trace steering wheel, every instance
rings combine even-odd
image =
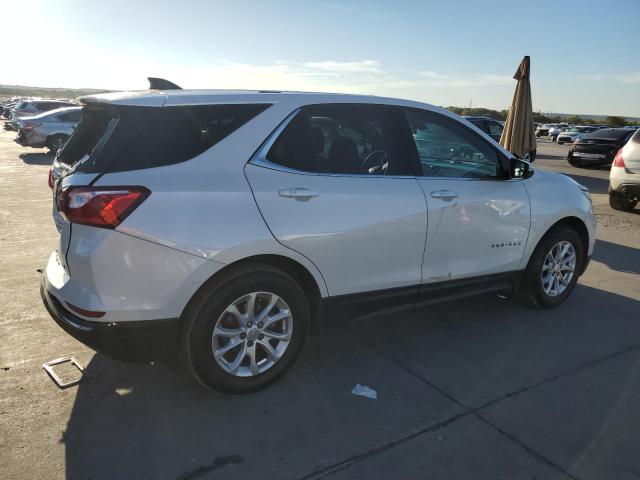
[[[387,152],[381,149],[377,149],[368,154],[364,159],[361,165],[361,171],[365,173],[372,174],[380,174],[385,175],[388,168],[388,157]],[[379,162],[375,162],[375,158],[376,154],[379,158]],[[367,165],[372,162],[371,166]]]

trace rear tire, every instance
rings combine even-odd
[[[638,200],[631,199],[627,197],[623,194],[619,192],[613,191],[609,191],[609,203],[612,208],[616,210],[623,211],[630,211],[634,209],[638,202]]]
[[[575,230],[565,225],[561,225],[551,230],[543,237],[534,251],[519,284],[516,288],[516,296],[523,303],[535,308],[552,308],[562,303],[571,293],[576,284],[584,264],[583,244],[580,237]],[[557,261],[553,260],[553,253],[555,248],[556,256],[560,254],[566,246],[570,245],[565,257],[558,256]],[[558,287],[554,290],[550,285],[546,278],[552,278],[551,283]],[[553,284],[553,278],[562,275],[562,279]],[[569,260],[572,252],[574,256],[573,262],[564,260]],[[569,268],[572,268],[570,278],[568,274]],[[551,264],[559,267],[549,268]]]
[[[47,139],[47,145],[50,154],[55,155],[60,148],[67,142],[69,136],[62,134],[57,134],[52,136]]]
[[[203,386],[212,391],[225,394],[243,394],[263,389],[277,380],[291,367],[301,351],[306,339],[310,323],[310,310],[306,297],[297,283],[285,273],[268,265],[253,264],[244,266],[210,282],[190,303],[182,317],[181,348],[187,368]],[[257,329],[262,312],[273,298],[281,300],[280,305],[287,308],[273,307]],[[285,320],[275,322],[269,327],[267,318],[283,313],[290,312]],[[287,334],[288,338],[282,341],[273,340],[273,334]],[[233,342],[239,346],[229,349],[223,356],[219,353]],[[255,301],[252,315],[248,306],[252,295]],[[233,331],[241,334],[226,339],[226,333]],[[276,355],[269,354],[269,346],[264,343],[269,344]]]

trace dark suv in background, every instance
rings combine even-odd
[[[491,118],[487,117],[464,116],[464,118],[475,125],[482,130],[488,134],[495,140],[499,142],[501,136],[504,129],[504,126],[499,122]]]

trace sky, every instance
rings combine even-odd
[[[640,116],[640,0],[555,1],[485,0],[392,1],[284,0],[259,1],[153,0],[2,0],[3,44],[0,84],[77,88],[146,89],[148,75],[166,78],[185,88],[276,89],[357,93],[406,98],[443,106],[469,106],[502,109],[510,105],[516,82],[512,78],[523,55],[531,55],[533,110],[545,112]]]

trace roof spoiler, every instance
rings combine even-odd
[[[154,77],[148,77],[149,85],[149,89],[162,90],[181,90],[182,88],[172,82],[165,79]]]

